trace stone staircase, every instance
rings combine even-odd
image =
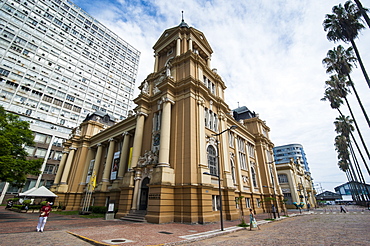
[[[120,218],[121,220],[133,222],[139,222],[143,223],[148,221],[145,220],[145,218],[147,211],[145,210],[132,210],[125,216]]]

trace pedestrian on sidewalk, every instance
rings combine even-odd
[[[275,204],[272,204],[272,208],[271,209],[274,219],[276,219],[276,213],[277,211],[275,206],[273,205]]]
[[[310,211],[310,207],[311,207],[310,203],[307,203],[307,211]]]
[[[36,230],[38,232],[43,232],[44,228],[45,225],[50,212],[51,212],[51,205],[53,204],[48,201],[45,206],[43,206],[40,210],[40,212],[38,224]]]
[[[345,210],[343,205],[341,205],[340,208],[340,213],[342,213],[342,212],[346,213],[346,210]]]
[[[256,219],[255,218],[255,214],[254,214],[252,209],[250,209],[250,225],[249,223],[250,227],[250,230],[252,230],[252,228],[256,228],[256,227],[260,230],[259,224],[258,226]]]

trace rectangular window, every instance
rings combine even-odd
[[[35,157],[40,158],[44,158],[46,154],[47,150],[48,149],[37,148],[35,153]]]
[[[247,144],[247,145],[249,157],[255,158],[255,150],[254,145],[253,145],[250,143]]]
[[[53,173],[54,167],[54,165],[46,165],[46,166],[43,173],[46,174],[55,174]]]
[[[212,195],[212,207],[213,211],[219,211],[220,209],[220,200],[218,195]]]
[[[260,198],[256,198],[256,203],[258,208],[259,207],[260,209],[261,205],[261,199]]]
[[[251,208],[250,199],[251,198],[245,198],[246,208]]]
[[[64,101],[54,98],[53,104],[54,104],[58,106],[62,106],[63,102]]]
[[[69,103],[65,102],[64,106],[63,107],[68,109],[72,109],[73,105]]]
[[[234,148],[234,133],[230,131],[228,131],[229,142],[229,146],[233,148]]]

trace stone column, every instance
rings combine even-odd
[[[140,156],[141,152],[143,137],[144,125],[145,117],[148,116],[148,115],[142,112],[138,112],[136,115],[137,119],[136,128],[134,137],[133,150],[131,164],[131,169],[132,169],[137,166],[137,163]]]
[[[83,185],[87,184],[86,183],[87,174],[90,164],[90,163],[94,156],[94,150],[90,147],[89,146],[88,151],[85,163],[84,169],[82,175],[80,184]]]
[[[219,146],[220,155],[219,153],[220,159],[223,164],[223,169],[221,169],[221,173],[225,172],[230,172],[229,164],[228,145],[228,137],[229,131],[226,132],[218,136],[220,141]],[[225,114],[223,112],[219,112],[219,124],[220,124],[219,128],[220,130],[218,131],[224,130],[228,128],[227,126]]]
[[[193,49],[193,43],[191,37],[190,37],[188,41],[189,49],[191,52]]]
[[[67,157],[69,152],[68,151],[64,151],[62,152],[63,154],[61,160],[59,164],[58,170],[56,176],[54,180],[54,185],[58,185],[60,182],[61,177],[66,163]]]
[[[61,179],[60,185],[61,184],[67,184],[67,180],[69,176],[69,174],[71,167],[74,155],[76,148],[70,147],[70,151],[65,165]]]
[[[98,146],[97,151],[95,157],[94,167],[93,170],[93,174],[91,175],[96,175],[97,178],[98,174],[98,173],[100,165],[101,160],[102,152],[103,145],[100,143],[96,145]]]
[[[211,57],[208,57],[207,60],[207,65],[210,69],[211,65]]]
[[[108,152],[104,169],[102,180],[104,182],[109,182],[110,176],[109,178],[110,174],[111,166],[113,159],[115,144],[115,140],[112,138],[111,137],[108,141],[109,143]]]
[[[162,100],[163,105],[162,114],[161,126],[160,139],[159,155],[158,162],[158,166],[170,166],[169,161],[170,147],[170,143],[171,121],[171,104],[175,104],[173,103],[175,102],[165,96]]]
[[[179,37],[176,41],[176,56],[180,56],[181,48],[181,40]]]
[[[121,151],[121,155],[120,160],[118,173],[117,178],[118,180],[122,180],[125,172],[126,172],[127,168],[127,164],[129,152],[129,145],[131,134],[127,132],[123,132],[124,138]]]
[[[141,177],[141,172],[140,170],[136,170],[134,180],[134,191],[132,205],[131,210],[137,210],[139,189],[140,185]]]
[[[208,168],[207,157],[206,145],[205,136],[206,136],[205,131],[205,125],[204,106],[204,101],[202,98],[198,100],[198,113],[199,121],[198,119],[199,135],[199,157],[199,164],[204,166]]]
[[[159,57],[158,53],[155,53],[154,55],[155,59],[154,68],[154,73],[158,72],[158,57],[159,59],[158,55]]]

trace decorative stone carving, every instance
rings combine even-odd
[[[149,95],[149,86],[147,81],[145,80],[142,88],[141,93]]]
[[[138,164],[139,167],[144,167],[148,165],[155,164],[159,163],[158,162],[158,154],[157,152],[153,152],[149,150],[146,150],[143,156],[139,157]]]
[[[159,93],[160,92],[161,92],[158,88],[157,86],[154,86],[152,90],[153,95],[155,95]]]

